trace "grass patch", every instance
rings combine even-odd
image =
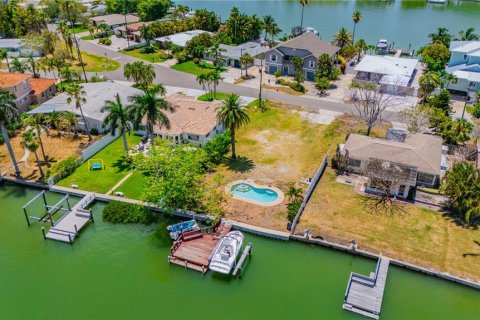
[[[207,63],[203,63],[196,64],[191,60],[179,63],[177,63],[170,68],[174,69],[178,71],[184,72],[196,75],[205,74],[213,72],[216,68],[212,65]],[[224,71],[227,69],[223,68],[219,71]]]
[[[123,146],[122,138],[118,138],[102,150],[93,156],[93,158],[103,160],[105,168],[104,170],[97,170],[93,171],[89,170],[88,161],[83,163],[80,167],[77,168],[73,174],[60,181],[58,185],[67,187],[71,187],[72,183],[78,185],[80,189],[95,192],[106,193],[130,171],[130,166],[124,162],[122,158],[125,153]],[[133,146],[139,143],[141,139],[141,137],[133,135],[127,135],[129,146]]]
[[[75,34],[84,32],[88,31],[88,25],[84,24],[77,24],[75,25],[74,25],[73,29],[71,29],[74,34],[75,32]]]
[[[148,177],[141,172],[135,171],[126,181],[119,186],[115,191],[123,192],[125,197],[133,199],[140,199],[147,184]]]
[[[152,53],[142,53],[143,48],[137,48],[139,49],[129,50],[131,51],[124,50],[120,50],[121,53],[140,59],[150,62],[156,62],[156,63],[165,61],[168,59],[168,55],[162,50],[155,48],[155,51]]]
[[[83,61],[85,65],[85,72],[101,72],[112,71],[116,70],[120,67],[120,63],[114,60],[108,59],[108,64],[107,66],[105,57],[98,56],[84,51],[81,51]],[[72,69],[80,72],[83,70],[79,64],[78,66],[78,60],[76,60],[74,65],[72,65]]]
[[[214,94],[214,100],[222,100],[228,97],[231,94],[220,92],[216,92],[216,94]],[[208,99],[210,95],[207,93],[198,97],[197,100],[204,101],[212,101]]]
[[[94,39],[93,35],[88,35],[80,37],[81,40],[94,40]]]
[[[293,95],[300,96],[304,94],[304,93],[296,91],[289,87],[281,86],[273,86],[265,84],[263,84],[262,87],[268,90],[273,90],[282,92]]]

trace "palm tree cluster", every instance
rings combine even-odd
[[[147,64],[141,61],[137,61],[132,63],[128,63],[124,66],[124,70],[123,75],[129,80],[133,81],[137,87],[142,88],[148,87],[152,83],[156,76],[154,68],[152,64]]]
[[[216,71],[201,74],[197,76],[197,82],[201,85],[203,90],[207,92],[208,100],[213,101],[216,97],[217,87],[221,79],[221,74],[220,72],[216,70]]]
[[[237,7],[233,7],[228,18],[225,22],[224,28],[220,32],[224,34],[234,43],[242,43],[251,40],[255,40],[259,38],[263,30],[273,38],[282,31],[280,29],[271,16],[267,16],[261,19],[255,14],[251,16],[244,13],[241,13]]]
[[[271,40],[272,40],[282,31],[274,19],[271,15],[268,15],[263,17],[263,27],[265,31],[265,35],[264,37],[267,42],[268,40],[268,36],[271,36]]]

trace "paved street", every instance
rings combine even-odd
[[[301,106],[312,112],[323,110],[345,113],[349,113],[353,110],[351,106],[334,101],[321,101],[317,98],[313,96],[295,96],[279,92],[264,90],[262,92],[262,98],[273,100],[288,104]],[[200,85],[196,82],[196,76],[178,71],[158,64],[153,64],[156,72],[156,83],[161,83],[165,85],[195,89],[202,89]],[[130,62],[138,61],[138,59],[111,50],[107,47],[100,46],[83,40],[79,40],[81,49],[101,56],[107,55],[108,58],[118,61],[122,66],[116,71],[103,73],[108,79],[115,80],[126,80],[123,75],[123,65]],[[238,94],[238,95],[250,97],[258,97],[259,91],[258,89],[222,82],[218,87],[218,91]],[[385,112],[385,119],[392,121],[399,121],[395,112]]]

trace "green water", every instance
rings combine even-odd
[[[428,41],[427,35],[440,27],[446,27],[454,34],[469,27],[476,27],[476,33],[480,33],[480,2],[450,0],[450,5],[431,4],[424,0],[398,0],[394,1],[366,0],[311,0],[305,8],[304,19],[304,26],[310,26],[315,28],[319,31],[322,38],[329,40],[342,26],[352,30],[353,24],[351,17],[355,10],[361,11],[364,19],[357,25],[356,34],[356,39],[364,38],[368,42],[374,44],[380,39],[386,39],[405,49],[411,44],[413,49],[417,49]],[[232,6],[237,6],[241,11],[260,16],[272,15],[275,19],[284,33],[289,33],[292,27],[300,24],[302,8],[297,0],[180,0],[175,3],[191,6],[193,9],[204,8],[215,11],[223,20],[227,18]]]
[[[324,248],[272,240],[246,235],[246,240],[254,243],[253,255],[242,279],[233,279],[210,273],[203,277],[199,273],[168,265],[167,257],[171,243],[164,229],[165,223],[149,227],[103,223],[101,217],[102,204],[96,204],[93,208],[96,220],[95,224],[89,225],[74,245],[43,240],[38,222],[28,229],[20,207],[39,191],[7,185],[0,185],[0,319],[91,319],[124,318],[137,319],[148,318],[187,319],[362,319],[340,308],[350,271],[367,273],[373,270],[375,262]],[[382,319],[478,319],[480,310],[480,291],[475,290],[397,268],[392,267],[389,274],[382,312]],[[48,194],[51,199],[60,199],[59,195]]]

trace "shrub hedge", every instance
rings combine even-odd
[[[156,217],[154,213],[147,208],[143,206],[135,204],[128,203],[117,201],[112,201],[105,206],[103,210],[103,220],[114,223],[135,223],[148,224],[154,222]]]

